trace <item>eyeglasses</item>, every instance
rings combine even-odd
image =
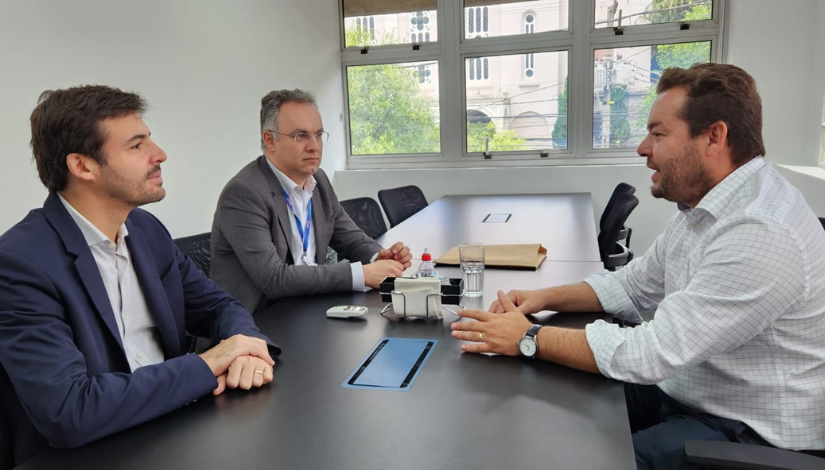
[[[272,130],[268,130],[277,140],[277,136],[275,134],[287,136],[293,138],[296,144],[303,144],[308,143],[312,137],[317,143],[322,144],[327,141],[329,137],[329,133],[325,131],[320,131],[313,134],[302,132],[291,134],[282,133]]]

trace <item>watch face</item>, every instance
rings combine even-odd
[[[534,339],[529,337],[527,338],[523,338],[518,342],[519,349],[522,355],[529,357],[533,357],[536,352],[536,343]]]

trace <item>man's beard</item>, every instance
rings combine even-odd
[[[712,179],[702,164],[696,144],[691,142],[685,145],[683,153],[679,157],[672,158],[663,163],[659,169],[660,180],[658,185],[651,186],[651,194],[657,198],[663,198],[672,202],[694,205],[700,201],[713,187]]]

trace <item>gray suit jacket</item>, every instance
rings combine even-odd
[[[217,285],[239,300],[251,312],[264,308],[280,297],[346,291],[352,291],[352,275],[349,261],[324,266],[327,246],[331,246],[341,257],[366,264],[382,247],[362,231],[345,212],[339,203],[326,174],[320,169],[314,176],[317,182],[312,198],[312,230],[316,246],[316,266],[295,266],[289,245],[290,235],[290,216],[281,185],[269,166],[265,156],[261,156],[245,167],[229,181],[220,195],[213,222],[211,241],[212,262],[211,275]]]

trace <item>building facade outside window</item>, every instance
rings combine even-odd
[[[535,58],[533,53],[527,53],[525,56],[525,65],[524,72],[525,78],[533,78],[535,73]],[[524,15],[525,34],[533,34],[535,31],[535,13],[531,11]]]
[[[466,38],[483,38],[488,37],[489,31],[489,7],[474,7],[466,9]],[[476,57],[468,60],[467,65],[467,76],[470,81],[489,80],[489,60],[484,57]]]

